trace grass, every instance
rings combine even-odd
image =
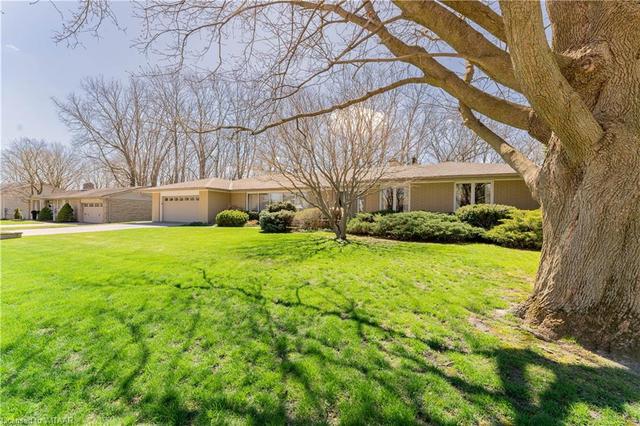
[[[50,223],[42,222],[38,225],[32,224],[4,226],[2,226],[6,224],[0,224],[0,230],[11,231],[20,231],[30,229],[42,229],[57,228],[73,226],[76,224],[68,223]]]
[[[539,254],[480,244],[450,245],[383,242],[363,239],[342,246],[320,232],[269,236],[254,229],[176,227],[40,237],[2,241],[2,342],[0,419],[51,417],[71,419],[73,423],[150,424],[504,424],[525,425],[595,424],[622,425],[640,422],[640,378],[632,372],[584,350],[570,342],[546,343],[523,331],[505,309],[523,299],[530,290]]]
[[[0,225],[11,225],[34,224],[45,223],[47,222],[42,222],[31,220],[26,220],[6,219],[0,219]]]

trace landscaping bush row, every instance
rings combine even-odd
[[[472,241],[480,241],[485,230],[460,221],[456,216],[438,213],[418,211],[383,215],[364,213],[359,214],[349,222],[347,229],[348,233],[375,236],[407,241],[457,242]]]
[[[486,241],[507,247],[529,249],[540,249],[542,245],[542,222],[540,210],[528,211],[519,210],[513,207],[500,205],[475,205],[461,208],[453,215],[419,211],[393,214],[361,213],[349,221],[347,230],[350,234],[374,236],[407,241],[461,242]]]

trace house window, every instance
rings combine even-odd
[[[488,204],[492,203],[492,184],[489,182],[476,182],[471,183],[455,183],[455,204],[454,209],[467,205],[476,204]]]
[[[249,193],[247,199],[247,209],[251,211],[260,211],[266,208],[270,204],[283,201],[289,201],[298,208],[303,208],[307,205],[302,198],[295,195],[296,194],[281,192],[272,192],[270,193]]]
[[[380,195],[380,209],[398,212],[408,211],[408,197],[407,191],[405,187],[388,187],[381,190]]]

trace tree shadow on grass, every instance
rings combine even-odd
[[[328,424],[337,422],[356,424],[441,424],[476,423],[486,419],[495,424],[508,423],[519,425],[565,425],[576,403],[585,403],[592,409],[625,415],[628,405],[640,401],[640,378],[620,368],[566,364],[555,361],[530,349],[494,347],[464,354],[444,345],[438,340],[413,335],[389,326],[371,315],[356,301],[336,288],[323,284],[326,291],[335,295],[325,308],[308,302],[303,295],[310,283],[300,283],[286,300],[265,296],[260,285],[248,288],[220,284],[208,276],[206,270],[200,270],[202,285],[185,287],[175,285],[179,290],[176,300],[186,327],[180,329],[179,345],[154,373],[162,375],[163,386],[157,390],[150,390],[143,375],[153,355],[145,328],[152,323],[160,324],[153,309],[143,305],[139,311],[145,314],[134,319],[127,313],[108,308],[94,313],[117,319],[128,336],[124,347],[113,351],[124,354],[126,345],[135,344],[135,358],[126,364],[126,372],[111,380],[102,371],[117,369],[123,361],[121,356],[109,358],[91,373],[101,384],[110,381],[117,387],[116,398],[126,401],[123,413],[137,412],[137,421],[149,421],[164,424],[204,424],[219,422],[235,417],[253,424]],[[183,377],[199,372],[198,367],[181,361],[198,337],[202,326],[214,327],[203,315],[204,302],[223,301],[214,306],[231,319],[220,326],[229,327],[243,315],[253,316],[261,325],[232,343],[241,348],[253,339],[267,342],[276,366],[275,371],[284,390],[260,390],[254,395],[241,388],[236,395],[209,389],[187,397]],[[500,386],[485,385],[465,375],[463,370],[451,365],[451,359],[470,355],[495,364]],[[474,408],[471,413],[481,413],[482,418],[465,418],[455,411],[448,416],[432,409],[431,405],[446,404],[455,396]],[[24,362],[18,363],[18,370],[35,361],[42,364],[43,372],[52,366],[36,359],[41,346],[31,351],[26,338],[10,346],[11,353],[18,350]],[[342,337],[352,338],[348,352],[339,339],[332,338],[319,328],[325,318],[337,325]],[[3,378],[3,388],[30,378],[17,371],[8,378]],[[545,370],[551,379],[541,385],[532,375],[539,369]],[[385,409],[388,397],[398,401],[406,410],[396,411]],[[306,369],[303,360],[316,364],[322,373],[320,377]],[[261,401],[258,392],[273,394],[274,403]],[[304,412],[291,401],[296,398],[303,398],[307,407]],[[289,394],[290,383],[295,383],[301,395]],[[383,389],[384,395],[369,391],[370,387]],[[109,342],[109,333],[95,337]],[[349,401],[347,408],[339,403],[341,398]],[[250,371],[254,365],[246,364],[240,367]],[[87,387],[84,391],[89,400],[91,393]],[[94,410],[99,413],[103,407],[95,405]],[[507,414],[495,407],[507,407]],[[94,382],[87,381],[85,386],[96,386]],[[437,381],[445,387],[434,387]],[[248,362],[234,359],[233,363]]]
[[[431,415],[422,396],[411,381],[427,373],[438,377],[460,392],[466,401],[483,407],[487,400],[511,407],[513,425],[564,425],[574,403],[583,403],[601,410],[611,410],[624,416],[628,404],[640,402],[640,377],[623,369],[603,366],[598,367],[560,363],[537,353],[528,348],[497,348],[472,353],[495,362],[502,389],[496,389],[472,383],[457,371],[453,372],[434,362],[423,352],[416,352],[411,344],[416,342],[443,356],[459,353],[442,345],[438,340],[410,335],[385,325],[370,316],[351,299],[336,289],[331,288],[343,302],[332,309],[325,309],[302,301],[301,290],[310,284],[304,283],[294,288],[295,300],[270,299],[263,295],[261,288],[250,290],[244,288],[218,284],[208,277],[205,270],[201,270],[205,285],[197,288],[232,293],[252,305],[266,319],[274,352],[280,361],[282,380],[294,379],[302,384],[308,397],[319,412],[326,412],[329,395],[323,394],[303,370],[289,360],[292,354],[314,357],[327,366],[356,370],[364,377],[405,401],[409,401],[417,423],[455,424],[447,419]],[[355,325],[361,344],[372,345],[381,353],[403,361],[400,367],[392,367],[388,362],[379,362],[374,369],[337,356],[328,356],[326,351],[288,347],[286,342],[292,337],[313,340],[332,353],[340,353],[341,348],[325,340],[307,335],[286,336],[291,333],[279,326],[271,311],[275,307],[304,310],[310,317],[332,317]],[[389,422],[390,418],[373,399],[362,406],[363,423]],[[264,414],[247,410],[238,410],[237,404],[228,404],[218,397],[216,404],[259,423],[265,420]],[[553,379],[542,388],[534,389],[530,375],[537,367],[552,372]],[[383,344],[379,338],[369,339],[366,335],[372,330],[398,343],[393,349]],[[286,410],[286,401],[282,401],[282,410],[272,414],[281,419]],[[297,423],[295,414],[289,413],[285,416],[287,423]],[[503,421],[497,413],[486,413],[497,422]],[[390,373],[396,380],[387,380]]]
[[[310,259],[318,255],[322,254],[326,256],[337,256],[341,254],[346,250],[352,250],[362,248],[366,248],[369,252],[376,253],[381,253],[393,250],[397,252],[398,248],[389,246],[393,243],[379,242],[373,243],[356,240],[350,240],[347,242],[340,242],[328,236],[304,234],[305,238],[291,238],[288,234],[283,234],[289,238],[278,238],[279,235],[270,235],[269,239],[253,241],[251,245],[243,245],[234,250],[244,258],[262,260],[268,259],[281,261],[300,262]]]

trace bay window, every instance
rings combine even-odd
[[[471,182],[467,183],[455,183],[455,201],[454,210],[465,205],[480,204],[488,204],[492,203],[492,186],[491,182]]]

